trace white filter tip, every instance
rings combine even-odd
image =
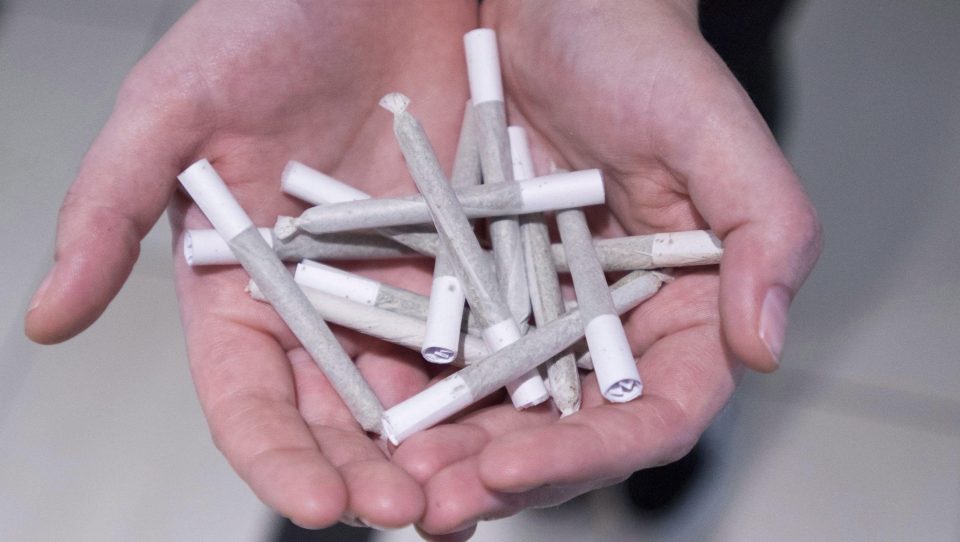
[[[471,404],[474,399],[471,391],[464,380],[460,376],[453,374],[402,402],[385,411],[382,418],[382,433],[393,445],[398,445],[409,437],[440,422]]]
[[[458,279],[452,276],[438,276],[433,281],[429,301],[429,307],[426,322],[426,330],[421,352],[425,360],[434,363],[450,363],[455,359],[459,349],[459,344],[461,337],[461,328],[465,299],[465,295]]]
[[[602,173],[597,169],[560,173],[523,180],[519,182],[521,190],[522,210],[527,213],[582,207],[604,203],[605,196]]]
[[[642,392],[642,384],[631,349],[621,322],[617,315],[605,314],[594,318],[585,327],[585,334],[601,393],[610,402],[625,402],[640,396]]]
[[[506,385],[507,390],[514,406],[518,409],[525,409],[542,403],[549,399],[550,395],[542,377],[537,369],[532,370]]]
[[[473,30],[465,34],[464,41],[469,82],[472,104],[477,105],[490,101],[503,101],[504,97],[496,36],[492,29],[482,28]]]
[[[296,268],[294,279],[298,284],[338,297],[369,306],[374,306],[380,290],[380,282],[329,266],[308,260],[303,260]]]
[[[379,105],[395,115],[399,115],[405,111],[409,105],[410,99],[401,93],[397,92],[393,92],[386,95],[379,101]]]
[[[204,229],[200,230],[187,230],[184,237],[183,253],[188,265],[193,266],[238,264],[238,261],[224,238],[215,229]],[[259,233],[271,247],[273,243],[272,231],[268,228],[258,228]]]
[[[617,382],[606,389],[603,394],[606,399],[612,402],[627,402],[641,396],[643,388],[642,382],[638,380],[628,378]]]
[[[516,323],[511,317],[493,325],[483,329],[482,334],[484,341],[491,352],[495,352],[519,340],[521,334],[519,328]]]
[[[283,192],[311,204],[316,205],[368,199],[369,195],[345,183],[296,161],[289,161],[281,176],[281,188]]]
[[[206,159],[201,159],[190,166],[177,176],[181,184],[221,236],[229,240],[253,225],[250,219],[233,196],[220,176]]]

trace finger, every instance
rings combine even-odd
[[[635,401],[622,404],[600,403],[593,375],[585,379],[583,386],[594,398],[584,397],[585,409],[553,424],[524,431],[515,431],[491,442],[480,456],[480,476],[486,486],[499,491],[523,491],[548,484],[573,485],[600,479],[622,477],[642,468],[664,464],[681,457],[689,450],[734,389],[738,366],[723,348],[719,329],[714,325],[697,325],[672,334],[656,342],[641,356],[639,368],[645,384],[644,395]]]
[[[450,533],[435,535],[428,533],[419,527],[415,527],[418,534],[425,540],[431,542],[465,542],[471,538],[476,533],[476,524],[462,530]]]
[[[422,517],[425,501],[420,484],[398,466],[391,463],[379,443],[360,429],[317,366],[301,348],[289,353],[295,378],[300,412],[309,425],[324,457],[340,471],[348,492],[347,515],[372,526],[383,528],[398,528],[412,523]],[[401,366],[399,370],[393,371],[388,367],[380,367],[381,371],[396,373],[395,381],[402,383],[405,379],[416,385],[417,376],[404,376],[405,367]],[[385,366],[389,361],[383,360]]]
[[[296,407],[296,395],[288,359],[284,350],[272,336],[216,317],[193,318],[193,324],[186,328],[191,367],[198,392],[215,443],[236,471],[264,503],[302,527],[317,528],[328,526],[339,520],[347,506],[347,490],[339,472],[322,454],[309,428]]]
[[[394,451],[391,460],[402,468],[421,484],[425,484],[433,475],[449,465],[479,453],[490,439],[487,433],[478,426],[455,424],[443,424],[416,434],[405,441]]]
[[[821,244],[820,227],[815,212],[798,179],[750,99],[717,58],[703,78],[701,94],[687,99],[694,105],[689,117],[700,120],[668,131],[667,164],[687,180],[691,200],[711,228],[723,239],[724,251],[720,269],[721,279],[720,305],[725,337],[734,353],[752,368],[766,372],[777,367],[783,350],[789,304],[819,256]],[[677,125],[676,119],[660,119],[660,123]]]
[[[555,410],[547,404],[521,411],[517,410],[510,404],[499,404],[465,414],[451,423],[440,425],[414,435],[398,447],[393,456],[393,461],[400,465],[416,479],[423,483],[440,471],[452,464],[480,453],[489,441],[499,435],[541,424],[554,422],[558,416]]]
[[[84,159],[77,178],[67,193],[59,214],[54,264],[35,294],[25,319],[25,331],[32,340],[46,344],[60,342],[77,334],[98,318],[126,280],[139,254],[139,243],[162,213],[172,193],[180,157],[187,154],[192,138],[173,131],[147,107],[138,107],[139,99],[128,92],[120,98],[116,109]]]
[[[478,521],[497,519],[512,516],[525,509],[557,505],[598,487],[610,484],[610,480],[591,480],[582,484],[558,487],[542,487],[518,493],[505,493],[488,489],[479,477],[478,458],[472,457],[446,468],[431,479],[425,487],[428,498],[428,506],[425,514],[417,528],[435,538],[445,540],[441,536],[460,536],[464,532],[473,529]]]

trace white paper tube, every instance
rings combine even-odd
[[[602,173],[597,169],[579,171],[566,172],[530,179],[520,183],[522,204],[519,213],[530,213],[582,207],[604,203],[605,196]]]
[[[199,230],[187,230],[184,236],[183,253],[189,266],[239,264],[225,239],[214,229],[201,229]],[[259,232],[269,246],[273,246],[272,230],[268,228],[258,228]]]
[[[542,403],[550,397],[538,370],[534,367],[519,377],[505,383],[508,392],[515,407],[519,409],[524,409]],[[495,352],[507,347],[521,338],[521,332],[514,319],[508,318],[499,323],[484,329],[483,334],[484,341],[491,352]]]
[[[298,284],[370,306],[375,306],[380,289],[380,283],[353,273],[349,273],[314,261],[306,260],[297,265],[294,278]]]
[[[324,203],[368,199],[369,195],[308,166],[296,161],[289,161],[281,176],[281,188],[283,192],[309,203],[316,205]]]
[[[611,402],[627,402],[640,396],[643,388],[639,373],[619,317],[612,314],[604,314],[596,317],[585,325],[585,335],[600,388],[604,397]]]
[[[481,28],[466,33],[464,37],[468,78],[471,94],[471,101],[475,105],[490,101],[504,101],[498,51],[495,32],[490,29]]]
[[[436,424],[471,404],[475,401],[470,389],[458,376],[452,375],[431,386],[404,402],[397,404],[384,414],[382,420],[383,436],[396,445],[418,432]]]
[[[206,159],[202,159],[191,165],[178,176],[180,182],[222,238],[229,241],[248,228],[253,226],[252,222],[229,191],[225,184]]]
[[[228,239],[230,247],[246,271],[262,290],[265,296],[322,371],[362,428],[368,431],[379,432],[382,406],[353,363],[340,346],[333,335],[294,281],[272,249],[264,240],[227,188],[223,181],[206,160],[201,160],[190,167],[179,176],[180,182],[224,238]],[[236,231],[241,225],[247,225],[244,230]]]
[[[445,275],[434,278],[429,299],[429,306],[422,354],[425,359],[433,363],[448,363],[454,360],[458,352],[461,333],[460,329],[462,320],[465,301],[465,294],[458,279],[454,276]]]

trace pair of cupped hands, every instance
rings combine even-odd
[[[55,262],[26,315],[26,333],[41,344],[63,341],[82,331],[100,315],[131,272],[142,239],[167,209],[175,236],[175,274],[192,375],[217,448],[263,502],[303,527],[319,528],[341,520],[386,528],[415,524],[425,538],[468,539],[479,520],[508,516],[526,508],[555,504],[684,455],[732,394],[744,367],[766,372],[776,369],[782,352],[789,304],[820,253],[819,224],[801,185],[750,100],[697,30],[696,0],[565,1],[537,0],[332,2],[279,0],[200,0],[156,45],[127,76],[112,114],[85,159],[60,211]],[[723,240],[725,251],[720,267],[684,272],[624,320],[645,386],[643,398],[626,404],[605,403],[588,375],[580,413],[561,419],[549,405],[518,412],[506,401],[490,402],[390,449],[360,429],[326,379],[271,308],[244,294],[247,277],[240,268],[190,269],[179,254],[183,229],[210,227],[204,217],[176,187],[176,174],[199,158],[209,158],[258,225],[271,226],[277,215],[297,215],[305,205],[281,194],[278,179],[287,160],[296,159],[380,197],[415,192],[392,133],[391,116],[376,105],[391,90],[407,94],[440,159],[450,171],[467,91],[462,35],[480,25],[497,30],[510,123],[527,127],[542,172],[550,161],[568,169],[603,168],[607,193],[607,207],[589,211],[595,235],[611,236],[710,228]],[[416,354],[341,331],[340,341],[387,408],[422,389],[437,375]],[[388,283],[426,292],[430,281],[430,264],[371,262],[353,268]]]

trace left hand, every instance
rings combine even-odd
[[[527,508],[557,504],[592,489],[621,481],[637,470],[672,462],[687,453],[732,393],[744,365],[763,372],[776,369],[781,354],[788,304],[820,254],[820,233],[816,216],[796,177],[746,93],[699,33],[694,0],[636,0],[629,2],[558,3],[547,0],[487,0],[482,7],[482,25],[497,30],[510,123],[524,125],[541,156],[569,169],[604,168],[608,206],[590,217],[595,235],[611,236],[710,228],[724,240],[725,253],[719,269],[688,270],[629,315],[625,324],[645,386],[643,398],[622,405],[604,402],[592,374],[584,379],[582,411],[561,420],[548,406],[518,412],[508,403],[484,408],[410,438],[398,448],[393,458],[424,485],[428,508],[418,527],[426,537],[468,538],[478,520],[509,516]]]

